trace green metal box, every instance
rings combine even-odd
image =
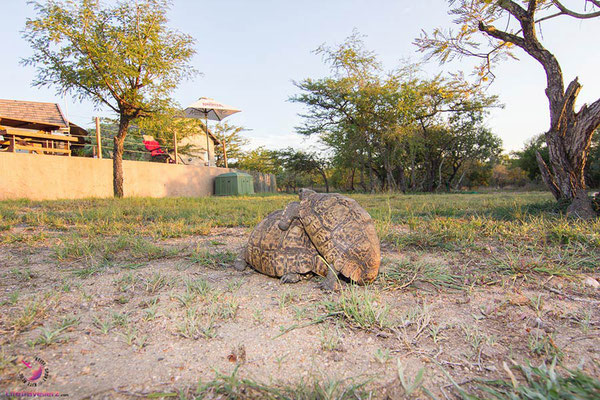
[[[239,172],[232,172],[228,173],[222,174],[215,178],[215,195],[220,196],[237,195],[254,194],[253,179],[251,175]]]

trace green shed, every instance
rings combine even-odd
[[[232,172],[228,173],[222,174],[215,178],[215,195],[219,196],[236,195],[254,194],[253,179],[251,175],[239,172]]]

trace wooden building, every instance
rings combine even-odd
[[[55,103],[9,100],[0,100],[0,152],[16,152],[36,154],[45,154],[70,156],[74,147],[84,145],[84,138],[87,133],[84,129],[67,121],[59,105]]]

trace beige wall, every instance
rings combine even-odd
[[[48,155],[9,153],[0,153],[0,200],[24,198],[35,200],[66,199],[96,197],[113,197],[112,176],[112,159],[96,159],[80,157],[67,157]],[[134,161],[123,161],[124,177],[124,192],[126,197],[134,197],[210,196],[214,191],[214,178],[223,173],[231,171],[231,169]]]
[[[188,136],[181,139],[177,142],[180,146],[189,145],[193,146],[194,154],[186,155],[181,154],[181,156],[184,160],[186,164],[204,166],[206,161],[206,153],[207,141],[206,134],[205,132],[191,136]],[[211,165],[214,165],[215,161],[215,144],[211,137],[208,141]]]

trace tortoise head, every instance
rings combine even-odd
[[[340,272],[345,276],[360,285],[369,284],[375,280],[379,272],[380,260],[376,254],[371,256],[367,256],[358,262],[355,258],[345,260],[340,263],[341,265]]]
[[[299,193],[299,197],[301,201],[316,193],[315,191],[305,188],[301,188],[298,193]]]
[[[378,273],[378,269],[367,268],[365,269],[357,269],[351,274],[351,279],[360,285],[368,284],[374,281]]]

